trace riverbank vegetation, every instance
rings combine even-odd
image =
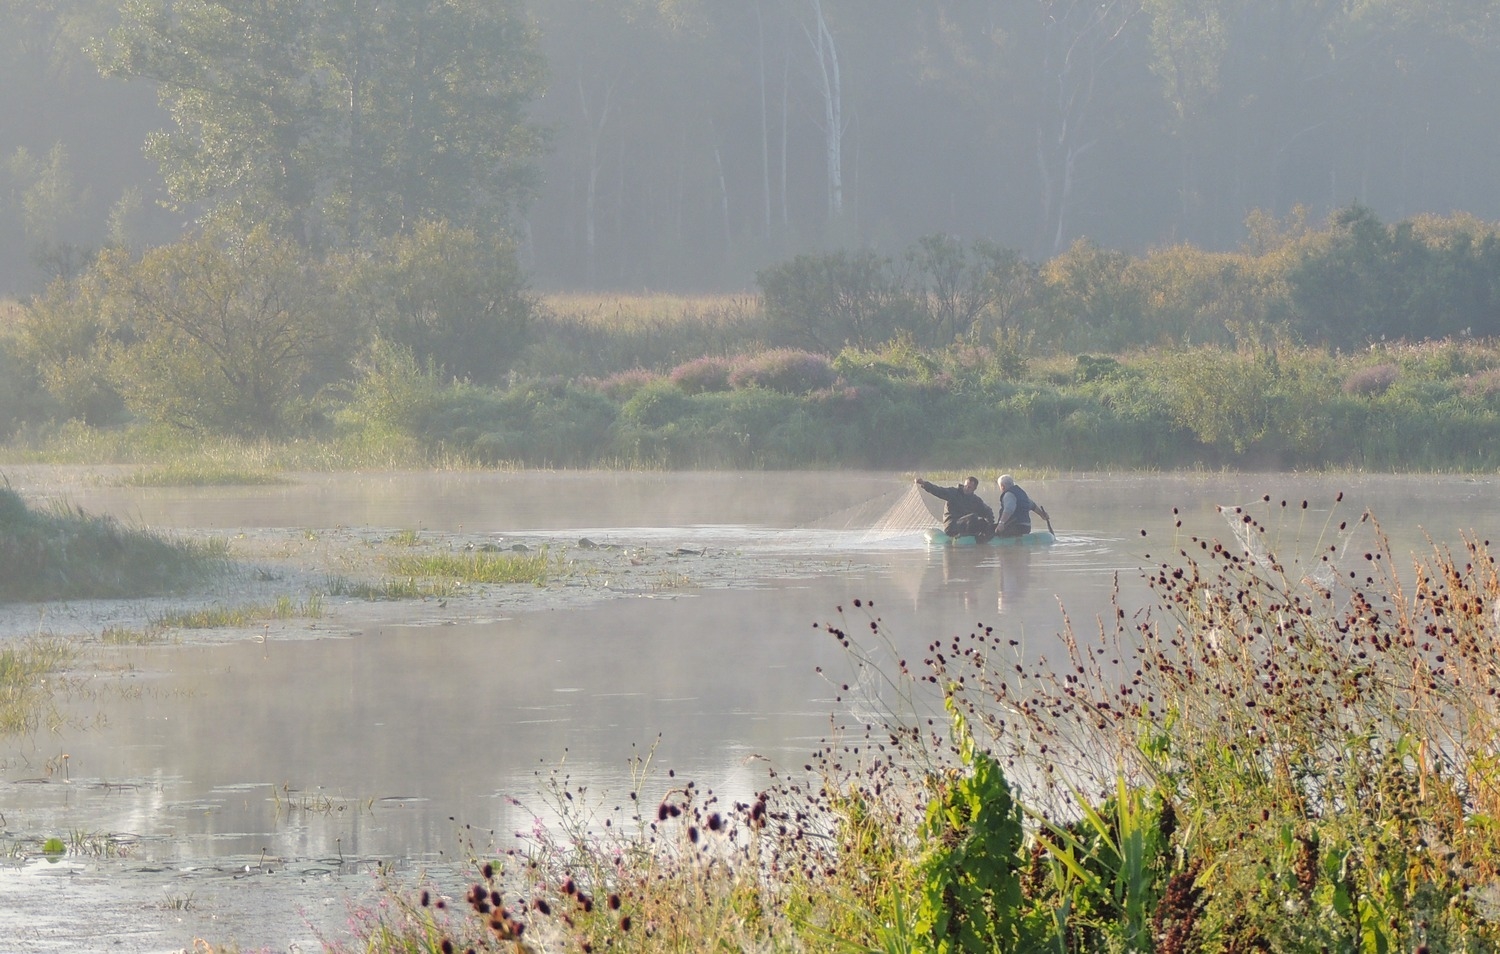
[[[397,238],[365,258],[312,263],[269,231],[207,233],[139,257],[113,250],[12,314],[0,340],[0,357],[11,369],[0,407],[10,460],[157,462],[152,481],[268,481],[280,470],[376,466],[740,468],[964,466],[993,459],[1055,469],[1212,467],[1254,469],[1493,470],[1500,458],[1500,232],[1469,217],[1424,217],[1389,226],[1354,206],[1317,228],[1299,219],[1251,222],[1253,239],[1236,254],[1172,247],[1133,257],[1083,242],[1042,265],[1000,248],[930,237],[893,259],[869,253],[802,256],[761,271],[759,295],[700,299],[539,297],[527,292],[510,246],[437,225]]]
[[[1152,543],[1154,605],[1122,611],[1093,635],[1066,630],[1067,660],[1023,659],[1011,633],[987,627],[934,639],[920,661],[889,654],[876,607],[856,601],[821,629],[848,649],[856,671],[837,691],[853,715],[798,769],[777,765],[754,796],[732,800],[636,759],[638,788],[622,795],[575,788],[556,775],[522,848],[473,848],[473,880],[461,890],[398,891],[361,921],[360,951],[512,950],[517,938],[556,951],[1064,951],[1069,952],[1488,951],[1500,944],[1500,842],[1493,826],[1500,783],[1495,764],[1493,607],[1500,598],[1500,571],[1483,541],[1435,548],[1406,573],[1369,517],[1271,499],[1227,513],[1229,542],[1173,536]]]
[[[134,597],[168,592],[201,579],[218,566],[228,549],[223,545],[175,541],[153,532],[122,527],[116,520],[62,507],[46,512],[30,508],[19,494],[7,487],[0,487],[0,601],[41,601],[86,598]]]

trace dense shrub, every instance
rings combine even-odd
[[[620,418],[626,422],[650,428],[658,428],[672,423],[688,413],[692,406],[692,399],[667,381],[657,381],[636,391],[620,408]]]
[[[557,383],[550,385],[537,385],[516,389],[518,400],[501,406],[503,413],[492,422],[500,430],[491,432],[492,440],[497,434],[508,435],[508,439],[491,446],[504,452],[497,458],[540,466],[587,466],[605,461],[619,411],[616,403],[595,392]]]
[[[108,296],[126,315],[110,367],[112,380],[134,413],[183,429],[254,437],[283,434],[301,424],[308,403],[330,379],[349,345],[329,301],[324,274],[309,268],[301,248],[292,240],[260,227],[245,234],[210,230],[149,251],[137,263],[110,257],[94,267],[107,271]]]
[[[339,417],[348,430],[361,429],[382,433],[410,435],[419,431],[432,413],[446,402],[451,388],[430,366],[423,367],[408,348],[377,338],[355,364],[357,378],[352,384],[348,399]]]
[[[1308,338],[1346,348],[1377,340],[1421,340],[1464,335],[1492,336],[1500,332],[1500,242],[1494,229],[1472,219],[1410,220],[1387,227],[1368,208],[1355,204],[1333,214],[1328,229],[1309,242],[1286,278],[1299,327]]]
[[[936,356],[917,348],[910,336],[899,336],[877,348],[867,349],[848,347],[841,350],[833,360],[833,368],[839,376],[851,382],[881,386],[892,381],[930,381],[940,373],[942,365]]]
[[[852,254],[842,251],[825,255],[800,255],[790,261],[762,270],[757,276],[765,315],[773,344],[810,348],[831,355],[843,346],[870,347],[886,341],[905,329],[908,333],[919,324],[917,303],[895,274],[890,261],[871,252]]]
[[[1369,397],[1385,393],[1400,375],[1400,368],[1392,363],[1384,363],[1370,366],[1355,370],[1345,377],[1342,387],[1343,392],[1347,395]]]
[[[1467,397],[1488,400],[1492,400],[1500,396],[1500,369],[1488,369],[1466,377],[1463,382],[1463,392]]]
[[[344,307],[368,323],[370,330],[410,349],[422,361],[451,377],[492,384],[502,380],[526,343],[538,304],[528,290],[513,244],[439,222],[426,222],[409,233],[389,238],[369,256],[354,258],[342,264]]]
[[[678,365],[668,375],[670,381],[686,394],[727,391],[731,389],[730,378],[734,365],[729,359],[707,356]]]
[[[635,368],[612,374],[601,379],[585,379],[582,383],[587,387],[615,401],[627,401],[638,392],[660,380],[660,376],[646,369]]]
[[[733,365],[728,382],[735,388],[759,387],[788,394],[804,394],[833,386],[837,376],[829,360],[822,355],[791,349],[774,349],[760,354],[741,358]]]
[[[20,363],[28,366],[40,387],[35,396],[50,399],[56,417],[101,427],[123,423],[128,417],[123,397],[111,381],[110,361],[124,342],[120,310],[110,303],[114,271],[107,264],[118,256],[109,252],[103,261],[75,279],[55,279],[44,291],[27,302],[17,324],[13,350]]]

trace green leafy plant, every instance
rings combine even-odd
[[[1022,883],[1024,833],[1021,810],[997,761],[977,747],[963,717],[949,702],[949,706],[962,772],[932,780],[938,791],[929,803],[922,834],[928,846],[919,868],[922,885],[914,928],[936,954],[998,950],[1025,950],[1035,939],[1025,917]]]

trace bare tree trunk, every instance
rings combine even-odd
[[[767,96],[768,79],[766,69],[765,29],[761,3],[757,3],[756,16],[758,31],[758,56],[760,109],[763,209],[763,219],[764,237],[769,240],[772,228],[772,201],[769,132],[769,118]]]
[[[1037,157],[1042,180],[1042,218],[1051,254],[1060,252],[1066,240],[1070,210],[1079,161],[1097,142],[1092,133],[1096,109],[1095,96],[1103,70],[1120,50],[1127,27],[1140,9],[1139,0],[1052,0],[1043,4],[1046,18],[1046,71],[1054,86],[1047,115],[1038,131]]]
[[[713,144],[713,152],[717,177],[722,220],[725,255],[727,261],[732,254],[733,248],[730,208],[730,199],[720,146],[717,135],[716,125],[710,118],[710,128]]]
[[[596,278],[597,225],[597,204],[598,180],[601,169],[600,150],[602,136],[608,120],[613,90],[613,82],[606,83],[604,88],[603,103],[596,118],[593,114],[582,79],[578,83],[579,101],[587,129],[589,161],[586,177],[585,210],[585,267],[586,281],[591,288]]]
[[[781,224],[784,235],[790,227],[788,184],[789,103],[789,88],[790,56],[783,52],[783,63],[781,117],[780,165],[781,209]]]
[[[355,37],[352,63],[349,63],[347,84],[349,119],[350,193],[345,225],[345,242],[351,245],[359,242],[362,225],[361,216],[368,173],[364,151],[362,147],[364,90],[367,37],[362,27],[364,11],[356,0],[351,15],[351,30]]]
[[[823,13],[821,0],[811,0],[815,23],[813,30],[808,30],[808,39],[813,46],[821,80],[824,111],[825,158],[827,178],[829,216],[831,220],[840,219],[843,211],[843,190],[842,145],[843,125],[840,72],[836,46]]]

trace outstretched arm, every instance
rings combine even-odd
[[[945,501],[953,499],[956,489],[940,487],[919,477],[914,481],[921,489]]]

